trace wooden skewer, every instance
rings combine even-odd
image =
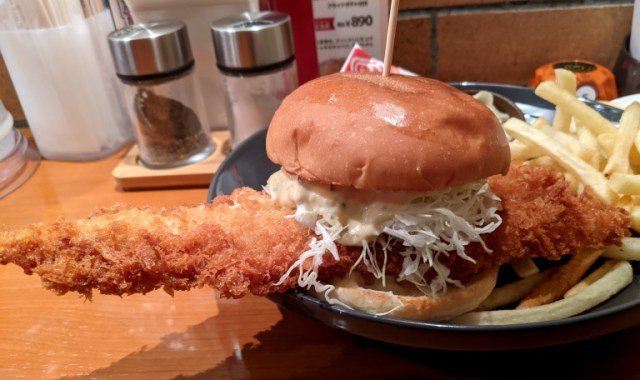
[[[395,37],[399,4],[399,0],[392,0],[387,34],[386,43],[384,62],[383,72],[383,76],[389,76],[390,72],[393,55]]]

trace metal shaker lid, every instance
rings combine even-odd
[[[218,66],[230,69],[253,69],[277,64],[294,57],[294,46],[290,19],[288,15],[282,12],[268,11],[266,12],[245,12],[241,14],[220,19],[212,23],[211,29]]]
[[[148,76],[172,73],[191,65],[194,61],[189,42],[187,29],[185,23],[178,21],[160,21],[162,22],[142,23],[134,24],[115,31],[109,34],[108,39],[117,74],[121,76],[130,77]]]

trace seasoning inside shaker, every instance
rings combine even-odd
[[[186,27],[183,23],[175,21],[166,21],[147,24],[136,24],[109,34],[109,41],[118,76],[128,87],[127,93],[136,130],[140,161],[147,167],[157,169],[176,167],[199,161],[211,154],[215,148],[208,133],[208,127],[203,100],[193,75],[194,62],[189,45]]]
[[[209,138],[204,132],[203,126],[194,110],[175,100],[155,93],[151,90],[140,88],[136,94],[134,102],[135,111],[139,122],[139,130],[146,142],[146,156],[152,156],[152,161],[181,162],[188,158],[193,156],[193,152],[199,152],[206,151],[210,144]],[[143,163],[149,159],[143,159]]]
[[[279,12],[245,12],[238,15],[228,17],[215,21],[211,27],[218,68],[222,76],[225,87],[225,101],[232,141],[234,147],[251,135],[262,129],[267,127],[274,113],[284,98],[298,86],[292,31],[289,15]]]

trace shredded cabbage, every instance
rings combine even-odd
[[[474,262],[472,258],[465,254],[465,247],[472,242],[480,243],[489,252],[480,235],[495,231],[503,220],[498,213],[500,199],[490,191],[487,181],[482,180],[460,187],[413,197],[410,201],[400,205],[394,204],[387,208],[393,211],[374,227],[382,233],[371,240],[360,240],[362,247],[361,254],[354,266],[363,263],[374,277],[384,282],[388,250],[391,245],[400,243],[404,248],[399,254],[403,257],[402,269],[396,279],[413,283],[423,294],[436,296],[446,293],[448,285],[462,286],[449,277],[450,271],[439,259],[454,253],[463,259]],[[353,236],[346,236],[352,229],[346,227],[358,220],[358,216],[353,216],[345,223],[340,221],[345,219],[333,216],[327,217],[326,209],[315,208],[308,202],[298,202],[294,218],[299,222],[313,229],[316,235],[309,244],[309,249],[302,253],[299,258],[280,279],[280,283],[290,276],[294,269],[298,268],[298,286],[307,289],[313,288],[318,293],[326,292],[325,297],[332,303],[339,303],[328,295],[335,287],[318,281],[318,269],[322,264],[325,253],[330,253],[334,259],[339,260],[336,243],[346,238],[353,242]],[[432,269],[436,274],[428,282],[424,275]],[[323,205],[331,203],[332,199],[322,199]],[[383,266],[377,265],[381,254]],[[366,205],[361,205],[362,209],[366,212]]]

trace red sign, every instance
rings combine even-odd
[[[315,31],[322,31],[335,30],[334,22],[334,18],[332,17],[328,17],[330,18],[320,18],[314,19],[314,25]]]
[[[290,15],[294,38],[295,52],[298,75],[300,85],[311,79],[318,77],[319,71],[317,52],[313,18],[312,0],[260,0],[260,10],[272,10],[284,12]]]
[[[382,73],[384,68],[384,64],[381,60],[371,57],[360,45],[356,43],[344,63],[341,69],[341,72],[377,72]],[[392,65],[389,72],[393,74],[418,75],[410,71],[397,66]]]

